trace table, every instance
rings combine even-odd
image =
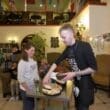
[[[73,83],[69,81],[67,82],[67,86],[65,90],[64,88],[60,95],[55,96],[51,96],[45,95],[41,92],[37,91],[39,92],[37,92],[34,90],[27,91],[27,95],[30,97],[34,97],[35,101],[35,110],[38,110],[38,104],[39,106],[38,102],[38,99],[41,99],[46,100],[47,103],[46,106],[47,109],[49,105],[49,101],[54,100],[63,102],[63,110],[69,110],[69,102],[71,98],[72,92],[73,85],[72,87],[72,85]]]
[[[69,106],[69,97],[67,96],[65,91],[62,91],[60,95],[55,96],[51,96],[45,95],[41,92],[37,93],[39,92],[36,93],[32,91],[27,91],[27,95],[30,97],[34,97],[35,101],[35,110],[38,110],[38,104],[39,106],[38,101],[38,99],[45,99],[47,103],[46,102],[46,107],[47,109],[49,105],[49,101],[54,100],[58,101],[62,101],[63,103],[63,110],[68,110]]]

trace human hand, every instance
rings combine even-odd
[[[62,74],[67,75],[61,80],[65,81],[73,79],[76,75],[75,72],[66,72],[68,73],[64,73]]]
[[[26,91],[30,90],[29,89],[28,85],[24,82],[22,83],[21,84]]]
[[[49,76],[46,75],[43,80],[42,83],[43,85],[46,84],[50,83],[50,79],[51,80]]]

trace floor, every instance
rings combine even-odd
[[[90,108],[90,110],[108,110],[110,107],[110,98],[108,98],[107,93],[103,91],[99,90],[98,90],[95,95],[95,101],[94,106],[93,104]],[[0,110],[22,110],[22,101],[10,101],[12,102],[8,101],[7,102],[7,98],[3,98],[2,95],[2,91],[0,91]],[[51,102],[50,105],[51,106],[47,109],[45,110],[63,110],[62,107],[62,103],[60,102]],[[68,110],[75,110],[74,107],[74,100],[72,100],[70,104],[70,109]],[[41,105],[39,110],[41,110],[42,106],[41,108],[42,104],[39,105]],[[1,88],[1,84],[0,82],[0,86]]]

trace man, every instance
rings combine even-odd
[[[52,71],[54,71],[57,66],[62,60],[66,59],[68,62],[71,68],[71,71],[63,74],[65,74],[67,76],[62,80],[66,81],[72,79],[74,79],[75,86],[74,90],[75,102],[76,110],[89,110],[89,105],[93,103],[94,95],[94,87],[91,75],[97,70],[97,66],[95,57],[94,56],[93,52],[89,43],[81,41],[77,41],[75,38],[75,34],[73,28],[70,24],[66,24],[62,26],[59,31],[61,37],[64,43],[67,47],[66,48],[59,58],[53,63],[48,72],[43,80],[43,83],[49,83],[50,79],[50,75]]]

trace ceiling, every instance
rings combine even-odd
[[[38,11],[36,12],[43,11],[49,11],[60,12],[64,12],[65,10],[66,8],[67,10],[70,0],[31,0],[30,1],[34,1],[35,2],[31,4],[27,4],[27,5],[26,7],[26,2],[25,3],[26,0],[18,0],[14,0],[15,3],[14,3],[16,7],[17,11],[25,11],[23,10],[28,11]],[[10,11],[9,2],[9,0],[1,0],[1,4],[4,10],[6,10]],[[27,0],[28,2],[30,0]]]

